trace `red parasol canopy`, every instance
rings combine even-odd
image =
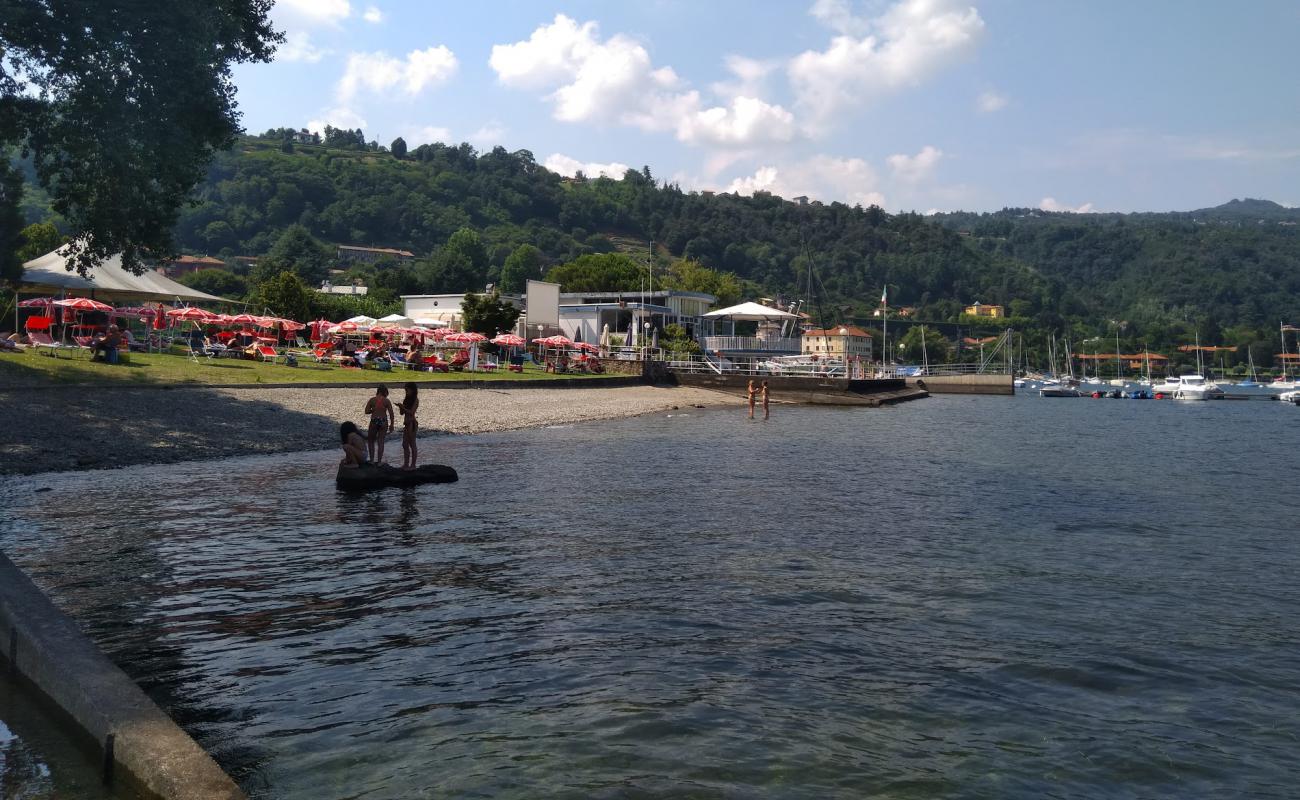
[[[576,349],[597,352],[600,350],[599,346],[584,342],[577,342],[573,345]]]
[[[444,338],[445,341],[470,344],[486,341],[487,337],[481,333],[469,331],[461,332],[447,334]]]
[[[548,347],[565,347],[575,344],[572,340],[562,335],[553,335],[555,336],[546,337],[533,340],[533,343],[541,344]]]
[[[257,324],[260,318],[256,316],[246,313],[241,313],[241,314],[230,316],[227,321],[232,324],[249,325]]]
[[[510,347],[515,347],[525,345],[527,341],[522,337],[514,334],[506,333],[502,333],[491,339],[492,344]]]
[[[359,329],[356,323],[348,321],[344,321],[330,328],[330,332],[341,332],[346,333],[355,332]]]
[[[55,305],[78,311],[95,311],[104,312],[113,310],[112,306],[89,298],[68,298],[52,302]]]
[[[166,316],[174,320],[191,321],[209,321],[218,315],[196,307],[186,307],[184,308],[167,310]]]
[[[41,307],[48,308],[53,306],[56,302],[55,298],[51,297],[40,297],[21,301],[18,304],[19,307]]]

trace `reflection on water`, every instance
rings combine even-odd
[[[0,543],[256,797],[581,796],[822,797],[1289,796],[1300,740],[1300,595],[1294,583],[1300,552],[1278,498],[1294,497],[1295,409],[1281,404],[1110,403],[943,397],[884,411],[780,408],[771,423],[749,422],[736,412],[700,412],[595,425],[429,441],[427,457],[456,465],[461,483],[358,495],[335,494],[329,452],[12,481]]]

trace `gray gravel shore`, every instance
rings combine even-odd
[[[374,387],[349,388],[237,389],[114,388],[98,390],[50,388],[0,392],[0,406],[7,420],[0,432],[0,474],[11,475],[209,459],[242,455],[323,449],[336,444],[338,423],[351,418],[364,428],[363,408]],[[467,434],[625,417],[689,406],[737,405],[740,399],[701,389],[637,386],[608,388],[421,389],[420,422],[423,436],[444,433]],[[396,434],[388,446],[400,462],[400,445]],[[401,399],[401,388],[393,388],[393,400]]]

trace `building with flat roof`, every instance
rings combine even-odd
[[[368,292],[368,287],[359,285],[347,284],[335,285],[328,281],[324,281],[317,291],[323,294],[340,295],[365,296]]]
[[[449,293],[441,294],[403,295],[403,315],[420,323],[434,323],[457,329],[462,328],[463,318],[462,304],[467,293]],[[500,294],[500,300],[511,304],[518,308],[524,309],[524,299],[521,295]]]

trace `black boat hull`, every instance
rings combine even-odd
[[[434,464],[422,465],[410,471],[384,464],[368,464],[360,467],[339,467],[336,477],[336,487],[341,490],[354,491],[367,491],[389,487],[407,487],[430,483],[448,483],[458,481],[458,475],[455,469],[449,466]]]

